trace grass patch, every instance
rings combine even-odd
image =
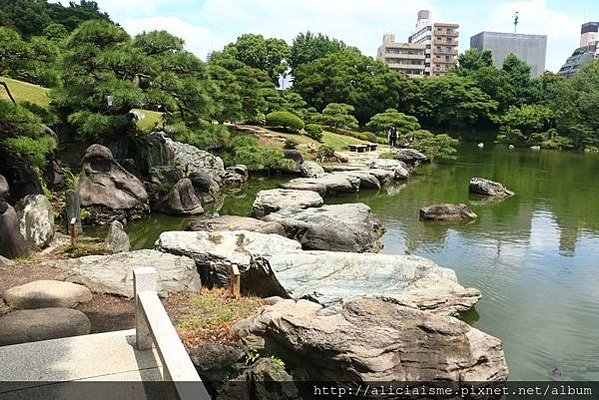
[[[324,131],[323,134],[323,144],[330,146],[336,149],[343,150],[347,150],[347,145],[360,144],[368,143],[367,142],[356,138],[332,132]]]
[[[48,109],[49,104],[48,89],[40,86],[8,78],[0,78],[7,84],[13,96],[17,102],[23,101],[27,101]],[[5,100],[10,100],[4,88],[0,88],[0,99]]]
[[[231,326],[238,321],[251,315],[263,304],[262,299],[255,297],[247,297],[235,298],[231,297],[227,289],[202,289],[201,293],[194,294],[186,293],[171,294],[166,301],[165,306],[184,344],[190,348],[194,348],[208,342],[225,343],[233,342],[230,332]]]
[[[143,113],[145,117],[142,119],[136,121],[136,124],[139,129],[145,133],[151,133],[157,125],[162,122],[163,114],[157,111],[139,110],[136,109],[135,111]]]

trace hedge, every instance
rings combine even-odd
[[[272,127],[280,127],[293,132],[297,132],[304,128],[304,123],[302,119],[291,113],[284,111],[278,111],[269,113],[266,117],[266,125]]]

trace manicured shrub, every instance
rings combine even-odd
[[[304,123],[302,119],[295,115],[289,112],[283,111],[278,111],[270,113],[266,116],[266,125],[273,127],[279,127],[287,130],[293,132],[297,132],[304,128]]]
[[[285,141],[284,146],[285,149],[294,149],[300,144],[295,140],[290,138]]]
[[[323,130],[321,126],[316,124],[307,124],[304,129],[306,133],[306,135],[315,140],[320,141],[322,140],[323,136]]]

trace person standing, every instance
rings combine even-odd
[[[389,146],[393,148],[396,147],[397,141],[398,136],[396,127],[394,126],[390,128],[388,132],[388,138]]]

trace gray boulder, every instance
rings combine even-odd
[[[450,381],[454,383],[480,381],[505,381],[508,376],[508,370],[500,340],[484,333],[453,317],[433,314],[412,308],[373,298],[354,298],[334,307],[324,308],[314,302],[286,300],[264,307],[251,317],[236,324],[233,329],[245,342],[263,346],[279,355],[295,371],[294,376],[307,381],[355,382],[412,381]]]
[[[300,166],[300,170],[303,177],[312,178],[318,178],[325,175],[325,171],[317,162],[306,160]]]
[[[10,259],[27,256],[28,252],[27,243],[20,231],[20,221],[13,207],[6,202],[0,201],[0,255]]]
[[[472,178],[469,184],[469,191],[472,193],[484,195],[488,196],[503,197],[508,197],[514,195],[514,193],[506,188],[503,184],[483,178],[477,177]]]
[[[225,171],[223,182],[225,186],[239,187],[244,184],[249,178],[249,172],[246,166],[241,164],[230,167],[228,167]]]
[[[80,311],[67,308],[43,308],[32,310],[20,310],[11,312],[0,317],[0,345],[7,345],[74,336],[89,334],[91,329],[91,324],[87,316]]]
[[[130,243],[129,238],[125,231],[123,226],[120,222],[115,220],[110,225],[107,235],[105,239],[105,247],[112,253],[128,252],[130,249]]]
[[[371,162],[370,167],[372,169],[381,169],[390,171],[394,174],[394,179],[399,180],[403,180],[408,178],[409,174],[408,168],[404,162],[396,160],[386,159],[376,159]]]
[[[270,213],[289,208],[299,208],[320,207],[324,202],[323,198],[317,192],[309,190],[281,189],[272,189],[268,190],[263,190],[258,192],[252,207],[252,215],[259,218],[263,217]]]
[[[54,218],[51,204],[47,198],[43,195],[28,195],[21,199],[15,206],[16,211],[20,221],[20,230],[27,243],[29,248],[33,250],[39,250],[48,246],[54,235]]]
[[[420,209],[420,219],[427,220],[444,221],[472,220],[477,219],[477,215],[465,204],[437,204],[425,207]]]
[[[7,289],[4,293],[4,298],[7,304],[13,309],[34,309],[56,307],[73,308],[79,304],[87,302],[93,298],[90,290],[84,286],[62,281],[50,280],[39,280]]]
[[[0,268],[5,267],[10,267],[14,265],[14,262],[11,260],[3,256],[0,256]]]
[[[166,137],[165,141],[166,145],[174,154],[174,159],[175,163],[180,169],[188,174],[193,175],[194,173],[206,176],[211,180],[214,185],[221,185],[225,172],[223,161],[220,157],[215,156],[208,152],[199,149],[191,145],[174,141]]]
[[[183,178],[174,185],[167,194],[160,199],[154,206],[155,210],[166,214],[183,215],[187,215],[200,214],[204,212],[201,202],[196,193],[193,185],[190,179],[186,178]]]
[[[111,151],[107,147],[95,144],[88,147],[82,161],[83,163],[81,171],[76,181],[75,186],[80,195],[82,206],[104,206],[114,210],[135,208],[143,203],[147,203],[148,195],[141,181],[125,169],[117,162],[113,158]]]
[[[375,189],[377,190],[381,188],[381,183],[375,174],[370,173],[368,170],[356,170],[358,171],[353,171],[339,172],[339,174],[350,176],[356,178],[360,180],[360,189]]]
[[[382,248],[379,239],[385,231],[379,220],[368,206],[362,203],[352,203],[354,204],[325,205],[319,208],[297,209],[285,209],[264,216],[264,221],[272,221],[280,223],[285,229],[287,237],[299,241],[304,249],[311,250],[322,250],[359,252],[378,252]]]
[[[138,250],[134,251],[101,256],[96,255],[57,261],[55,266],[65,271],[63,280],[86,285],[92,292],[118,295],[133,298],[133,281],[132,270],[141,267],[154,267],[158,274],[158,294],[163,298],[170,292],[198,292],[202,285],[194,262],[189,258],[152,250]]]
[[[209,232],[201,231],[195,232],[171,231],[162,233],[156,243],[157,250],[168,253],[187,256],[194,260],[205,284],[213,286],[227,286],[229,282],[229,273],[232,266],[236,265],[242,274],[249,269],[252,257],[264,256],[280,252],[300,251],[301,247],[299,243],[281,236],[273,234],[265,234],[247,231],[231,231]]]
[[[315,251],[279,253],[268,256],[254,257],[249,275],[242,277],[246,285],[262,290],[259,294],[263,296],[278,296],[295,299],[308,299],[324,305],[330,305],[352,297],[367,296],[384,298],[396,303],[432,312],[453,315],[470,309],[481,297],[480,291],[472,288],[465,288],[460,284],[454,271],[450,269],[440,267],[432,261],[418,256],[402,255],[361,254],[341,252]]]
[[[406,148],[396,150],[394,155],[395,159],[403,162],[410,165],[415,165],[424,162],[428,161],[428,157],[422,153],[414,149]]]
[[[394,171],[382,169],[372,168],[373,169],[363,170],[366,171],[377,178],[381,185],[383,185],[392,182],[395,178],[395,173]]]
[[[300,398],[298,389],[293,383],[293,377],[286,372],[285,367],[276,362],[273,358],[262,358],[257,361],[244,373],[247,384],[248,393],[250,399],[273,400],[294,400]]]
[[[318,178],[296,178],[280,185],[280,187],[284,189],[307,190],[315,191],[322,196],[338,193],[353,193],[359,191],[361,180],[355,177],[341,174],[330,173]]]
[[[187,225],[186,230],[191,231],[206,231],[210,232],[219,231],[230,231],[245,230],[253,232],[268,234],[277,234],[285,237],[285,230],[281,224],[274,222],[266,222],[254,218],[228,215],[227,215],[209,219],[199,219],[191,222]]]
[[[4,176],[0,174],[0,201],[4,201],[8,200],[10,196],[10,192],[8,183]]]

